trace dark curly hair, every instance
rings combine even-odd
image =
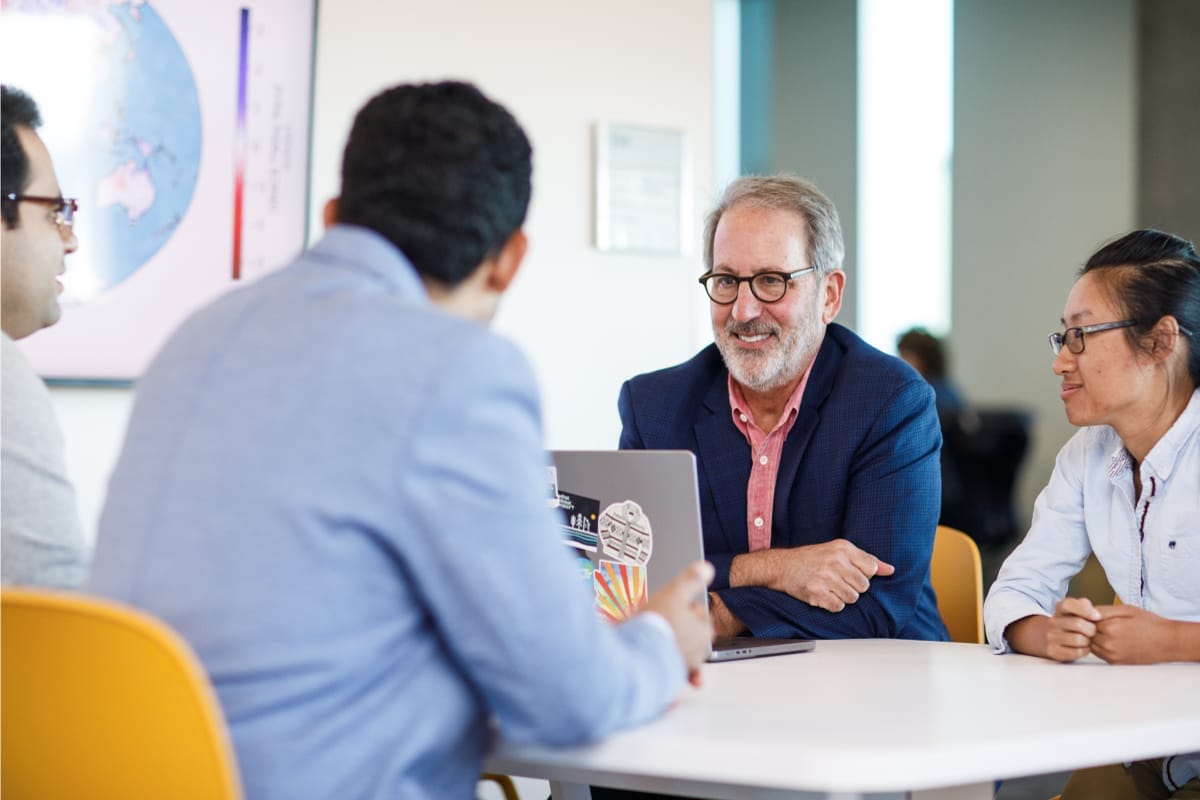
[[[7,199],[7,195],[20,192],[28,183],[28,157],[17,137],[16,126],[25,126],[32,129],[41,125],[41,117],[35,101],[21,90],[5,85],[0,87],[0,214],[6,227],[15,227],[18,217],[16,204]]]
[[[1125,330],[1132,347],[1144,349],[1150,347],[1146,335],[1160,319],[1169,315],[1175,318],[1188,345],[1188,370],[1193,384],[1200,385],[1200,257],[1191,241],[1153,228],[1134,231],[1104,246],[1091,256],[1079,274],[1097,273],[1124,318],[1138,321],[1136,325]]]
[[[373,97],[357,114],[343,155],[338,221],[368,228],[387,238],[403,252],[419,273],[452,287],[468,277],[486,258],[495,255],[525,220],[531,193],[532,149],[523,129],[505,108],[487,98],[475,86],[460,82],[397,85]]]

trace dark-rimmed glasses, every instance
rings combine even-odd
[[[740,285],[744,282],[749,284],[751,292],[758,301],[765,303],[775,303],[783,298],[792,280],[807,273],[814,271],[814,266],[790,272],[774,271],[761,272],[751,276],[741,277],[728,273],[707,272],[700,277],[699,281],[712,301],[721,305],[730,305],[736,301],[740,290]]]
[[[3,199],[13,202],[30,202],[50,206],[55,212],[55,223],[63,228],[69,229],[73,227],[74,217],[78,209],[78,203],[75,198],[55,197],[8,193]]]
[[[1056,332],[1048,335],[1048,340],[1053,354],[1057,357],[1065,344],[1070,353],[1078,355],[1084,352],[1084,335],[1088,334],[1134,326],[1140,322],[1137,320],[1125,320],[1084,326],[1080,326],[1068,328],[1062,332]]]

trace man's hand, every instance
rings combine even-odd
[[[739,636],[746,632],[747,628],[728,608],[717,592],[709,592],[709,616],[712,622],[716,636],[721,637]]]
[[[699,669],[708,656],[714,633],[703,600],[706,588],[714,578],[714,570],[711,564],[702,561],[691,564],[668,584],[652,594],[643,609],[656,612],[666,619],[673,629],[677,644],[687,666],[690,681],[695,685],[699,685]]]
[[[780,591],[809,604],[836,613],[857,601],[868,589],[872,577],[893,575],[895,567],[877,558],[844,539],[836,539],[825,543],[784,549],[769,549],[737,556],[733,561],[730,573],[730,585],[760,585]]]
[[[1101,606],[1097,608],[1098,618],[1090,645],[1090,651],[1111,664],[1147,664],[1175,660],[1172,654],[1177,637],[1177,623],[1135,606],[1122,605],[1118,606]]]

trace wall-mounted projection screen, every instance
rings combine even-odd
[[[60,3],[53,0],[5,0],[0,25],[0,79],[29,93],[40,107],[43,124],[39,132],[51,152],[63,194],[80,202],[75,224],[80,249],[66,258],[61,322],[20,342],[40,375],[59,380],[127,381],[137,379],[165,339],[191,311],[223,292],[276,268],[305,246],[315,0],[170,0]]]

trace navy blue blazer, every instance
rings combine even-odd
[[[729,587],[729,569],[734,556],[748,551],[746,495],[752,460],[749,443],[733,423],[728,394],[728,372],[714,344],[681,365],[633,377],[622,386],[618,404],[623,426],[619,445],[624,449],[687,449],[697,456],[705,556],[717,567],[712,588],[754,636],[829,638],[881,637],[932,640],[948,640],[930,580],[930,561],[940,506],[940,431],[932,388],[908,365],[871,347],[846,327],[830,324],[805,388],[795,423],[784,444],[775,491],[771,547],[787,548],[843,538],[897,568],[893,576],[876,578],[857,602],[836,613],[811,606],[782,592],[758,586]]]

